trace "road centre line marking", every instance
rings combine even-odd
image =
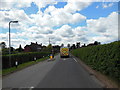
[[[74,58],[72,58],[75,60],[76,63],[78,61]]]
[[[32,85],[29,90],[32,90],[34,87]]]

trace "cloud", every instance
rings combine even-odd
[[[99,5],[97,5],[96,8],[99,8]]]
[[[104,9],[111,7],[115,4],[113,3],[107,3],[103,2],[101,5],[97,5],[96,8],[97,9],[101,7]]]
[[[42,8],[49,4],[52,5],[57,4],[57,1],[55,0],[44,0],[46,1],[42,0],[33,0],[33,2],[39,7],[39,11],[41,7]]]
[[[102,8],[106,8],[111,7],[115,4],[111,3],[107,4],[108,3],[103,3],[102,6]]]
[[[11,21],[15,21],[13,20],[17,21],[16,20],[19,22],[15,24],[11,23],[11,27],[13,28],[17,28],[22,29],[21,27],[27,27],[28,25],[29,23],[29,25],[33,23],[32,19],[30,19],[28,15],[23,11],[25,10],[21,10],[15,9],[14,10],[6,11],[0,11],[0,18],[1,16],[0,23],[0,27],[4,28],[8,28],[9,24],[7,24]]]
[[[61,28],[56,30],[55,33],[56,35],[60,35],[62,38],[70,38],[74,37],[74,32],[73,32],[71,27],[68,25],[63,25]]]
[[[100,40],[100,41],[105,43],[106,41],[109,42],[107,41],[111,42],[110,41],[118,40],[118,13],[117,12],[113,12],[109,15],[107,16],[109,17],[101,17],[98,19],[90,19],[86,21],[87,23],[87,27],[89,31],[90,32],[95,34],[99,36],[96,37],[96,36],[92,38],[95,40],[95,38],[99,38],[97,39]]]
[[[40,8],[42,8],[49,4],[51,4],[52,5],[57,3],[57,1],[55,0],[45,0],[47,1],[39,0],[26,0],[28,1],[20,0],[3,0],[5,1],[0,1],[0,7],[1,5],[0,10],[10,10],[16,8],[16,9],[20,9],[24,7],[30,7],[32,2],[36,4],[38,7],[40,11]]]
[[[10,10],[16,8],[29,7],[30,7],[33,0],[24,1],[22,0],[6,0],[2,1],[2,0],[0,2],[0,7],[1,5],[0,10]]]
[[[84,27],[79,27],[81,26],[74,28],[70,27],[72,26],[67,25],[63,25],[60,29],[55,30],[55,33],[54,31],[53,36],[57,36],[57,37],[61,38],[61,41],[60,41],[55,44],[62,43],[60,44],[64,43],[64,45],[67,45],[68,43],[72,44],[77,42],[86,43],[88,42],[87,32],[86,29],[88,28]]]
[[[79,27],[81,26],[77,27],[74,29],[73,30],[73,31],[75,34],[76,35],[79,37],[85,35],[86,35],[87,31],[86,32],[87,28],[88,27]]]
[[[85,20],[86,20],[86,17],[82,15],[79,13],[73,13],[75,14],[67,12],[66,12],[64,8],[55,8],[54,6],[50,6],[43,12],[45,13],[40,12],[36,14],[32,14],[30,17],[36,22],[36,25],[38,25],[42,27],[46,27],[44,26],[48,27],[52,27],[59,26],[66,24],[71,24],[80,23]]]
[[[16,48],[21,44],[23,47],[26,43],[26,40],[22,38],[19,37],[23,37],[24,34],[22,33],[23,34],[19,33],[11,33],[11,46],[15,48]],[[1,38],[0,39],[1,42],[5,42],[8,48],[9,43],[8,42],[9,38],[8,40],[9,33],[0,33]]]
[[[67,1],[68,3],[64,8],[66,12],[73,13],[76,11],[79,11],[89,6],[92,2],[91,1],[93,0],[89,0],[89,2],[84,2],[81,0],[69,0]]]
[[[45,11],[45,13],[43,13],[40,11],[39,10],[37,14],[33,14],[29,16],[24,12],[25,11],[16,7],[29,7],[32,2],[32,1],[37,4],[38,4],[39,1],[39,4],[43,4],[43,6],[47,6],[45,5],[52,3],[52,4],[56,3],[54,1],[50,1],[50,0],[44,2],[35,0],[31,0],[25,3],[24,0],[22,3],[21,0],[20,0],[17,2],[18,1],[14,1],[10,0],[9,2],[5,1],[0,3],[0,4],[5,3],[12,3],[11,8],[12,6],[12,9],[8,11],[0,11],[1,20],[0,18],[1,23],[0,27],[8,28],[8,24],[5,24],[12,20],[18,20],[20,22],[19,25],[17,25],[13,24],[14,27],[19,26],[20,29],[23,29],[20,27],[25,27],[26,24],[26,27],[29,27],[28,24],[30,25],[31,24],[35,24],[42,27],[51,27],[60,26],[64,24],[73,24],[81,22],[87,19],[86,18],[86,17],[82,15],[79,13],[77,13],[69,12],[68,8],[69,4],[70,3],[76,4],[76,3],[72,1],[68,3],[66,6],[66,7],[60,9],[56,8],[53,6],[49,6]],[[69,7],[69,9],[74,9],[74,11],[80,10],[88,6],[89,5],[91,4],[87,2],[77,2],[77,6],[78,7]],[[12,5],[14,5],[14,3],[16,8],[13,8]],[[66,9],[67,7],[67,11]],[[78,8],[80,9],[77,9]]]
[[[73,24],[81,22],[87,19],[86,18],[86,17],[79,13],[74,13],[77,11],[79,11],[83,9],[84,8],[85,8],[91,4],[90,2],[85,2],[75,1],[71,1],[69,0],[67,4],[67,5],[64,6],[64,8],[55,8],[54,6],[50,6],[47,8],[46,9],[44,12],[44,14],[41,13],[41,12],[35,15],[31,15],[31,18],[32,16],[35,20],[36,23],[37,21],[37,25],[46,26],[54,27],[55,26],[60,26],[64,24]],[[72,4],[74,6],[69,6]]]

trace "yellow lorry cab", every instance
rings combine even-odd
[[[67,47],[61,47],[60,50],[60,55],[61,59],[63,57],[69,57],[69,48]]]

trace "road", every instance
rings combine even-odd
[[[3,78],[3,88],[9,88],[7,89],[14,88],[100,88],[102,87],[100,82],[92,75],[89,74],[78,62],[78,60],[73,57],[67,58],[60,58],[60,56],[59,55],[55,56],[55,61],[50,61],[48,62],[47,60],[31,66],[24,69],[11,74],[4,77]]]

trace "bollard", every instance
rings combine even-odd
[[[36,57],[34,57],[34,61],[36,62]]]
[[[18,61],[16,61],[15,63],[16,69],[18,66]]]
[[[50,58],[51,60],[53,57],[51,53]]]

